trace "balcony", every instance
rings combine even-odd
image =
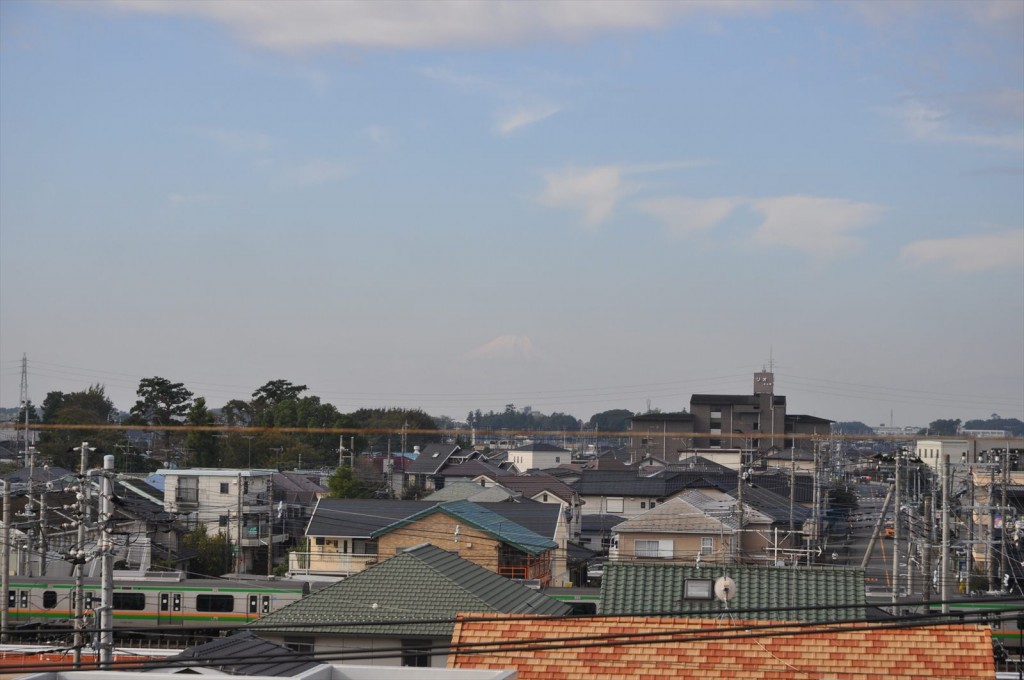
[[[378,554],[359,554],[327,552],[290,552],[289,557],[289,572],[293,575],[319,575],[348,576],[362,571],[368,566],[377,562]]]
[[[199,493],[197,488],[184,488],[180,487],[176,489],[175,500],[179,507],[186,507],[186,506],[194,508],[198,506],[198,495]]]

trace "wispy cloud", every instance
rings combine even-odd
[[[323,159],[313,159],[298,166],[287,173],[286,179],[291,183],[306,186],[311,186],[325,184],[343,179],[352,174],[352,169],[348,164],[338,161]]]
[[[974,272],[1008,268],[1024,268],[1024,229],[944,239],[925,240],[912,243],[904,247],[901,254],[903,259],[915,265],[940,264],[958,272]]]
[[[499,336],[467,353],[467,358],[477,360],[490,360],[509,361],[528,360],[534,356],[534,348],[531,340],[528,336],[506,334]]]
[[[640,211],[663,223],[670,234],[680,236],[709,231],[726,219],[742,203],[742,199],[725,197],[702,199],[679,197],[663,197],[641,201],[636,205]]]
[[[541,173],[545,183],[544,189],[539,199],[542,204],[550,207],[582,211],[584,224],[589,227],[595,227],[610,218],[621,200],[639,190],[640,182],[636,180],[637,176],[697,167],[706,164],[702,161],[671,161],[667,162],[644,164],[613,164],[596,166],[570,167],[558,170],[549,170]]]
[[[590,227],[595,227],[609,218],[619,200],[626,192],[621,168],[613,165],[568,169],[542,173],[546,186],[539,200],[544,204],[551,207],[582,211],[584,223]]]
[[[917,100],[911,99],[894,111],[911,136],[918,140],[933,143],[948,143],[1000,148],[1013,151],[1024,150],[1024,132],[1019,129],[1019,115],[1014,118],[1016,131],[969,131],[955,128],[949,110]],[[1024,91],[1003,91],[997,95],[993,92],[978,101],[991,111],[994,106],[1019,110],[1024,107]]]
[[[750,205],[753,209],[763,215],[763,221],[754,233],[754,239],[759,243],[796,249],[821,258],[830,258],[842,252],[851,252],[859,249],[862,241],[853,235],[855,231],[876,220],[884,210],[881,206],[842,199],[799,195],[792,195],[756,200]]]
[[[518,45],[540,42],[576,42],[607,33],[664,27],[691,17],[745,15],[790,7],[792,3],[757,0],[650,0],[646,2],[608,0],[598,3],[552,0],[544,2],[519,2],[511,0],[464,0],[460,2],[440,2],[349,0],[345,2],[325,2],[317,0],[263,0],[256,2],[193,0],[112,0],[109,4],[126,11],[195,16],[222,24],[246,42],[282,52],[343,46],[402,49],[464,48]]]
[[[498,123],[498,131],[503,135],[507,135],[518,129],[543,120],[554,115],[560,111],[560,107],[554,106],[545,106],[536,108],[520,109],[502,118]]]

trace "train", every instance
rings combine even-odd
[[[300,599],[310,593],[310,583],[304,581],[237,578],[185,578],[180,575],[114,580],[112,601],[115,637],[154,632],[168,633],[177,628],[190,631],[208,625],[212,630],[240,626],[260,618]],[[11,577],[8,592],[8,632],[21,638],[52,631],[65,632],[74,627],[76,607],[76,584],[74,578],[44,577]],[[95,610],[102,604],[99,578],[85,578],[83,590],[83,610],[87,618],[85,629],[95,628],[98,617]]]
[[[569,604],[572,608],[571,615],[583,615],[598,614],[600,606],[600,588],[590,587],[574,587],[570,588],[558,587],[549,587],[541,592],[553,599]]]

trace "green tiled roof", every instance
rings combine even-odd
[[[411,621],[430,619],[451,619],[460,612],[497,613],[526,613],[562,616],[570,611],[569,605],[555,600],[432,545],[425,544],[406,551],[288,605],[249,625],[252,629],[275,630],[294,634],[329,633],[359,636],[450,637],[454,628],[454,623],[407,623]]]
[[[448,502],[431,507],[376,531],[370,537],[375,538],[416,521],[436,512],[443,512],[453,518],[487,533],[504,543],[511,545],[529,554],[536,555],[557,548],[557,543],[473,502],[462,500]]]
[[[739,618],[820,622],[866,618],[864,570],[855,568],[734,566],[726,565],[659,563],[607,562],[604,567],[601,589],[601,613],[606,614],[658,614],[688,616],[699,614],[719,616],[735,610],[756,609],[760,611],[737,614]],[[687,579],[713,580],[726,575],[736,581],[735,595],[727,607],[719,600],[685,599],[684,588]],[[802,611],[783,610],[783,607],[812,607],[822,608]],[[847,609],[833,609],[841,605],[856,605]]]

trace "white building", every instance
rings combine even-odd
[[[203,525],[211,536],[223,531],[233,546],[234,571],[238,573],[257,573],[255,568],[259,562],[259,573],[267,573],[268,545],[283,542],[288,538],[283,532],[275,532],[276,512],[272,502],[273,496],[272,481],[275,470],[255,470],[195,468],[191,469],[161,469],[155,473],[164,477],[164,507],[166,511],[181,515],[191,529]]]
[[[561,447],[545,443],[534,443],[513,449],[508,452],[508,461],[514,464],[518,470],[525,471],[535,469],[545,469],[557,467],[562,464],[571,462],[571,452]]]

